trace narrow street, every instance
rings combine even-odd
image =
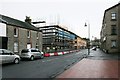
[[[2,77],[5,78],[52,78],[61,73],[69,67],[71,67],[75,63],[79,61],[83,58],[83,54],[84,54],[88,51],[86,50],[81,50],[80,52],[68,54],[60,56],[45,57],[44,59],[38,59],[33,61],[29,61],[25,60],[22,61],[18,64],[17,65],[13,64],[7,64],[2,66]]]

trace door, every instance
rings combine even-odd
[[[0,42],[1,46],[0,44],[0,49],[7,49],[8,38],[6,37],[0,37]]]
[[[27,49],[30,49],[31,48],[31,44],[29,42],[27,45]]]
[[[6,37],[2,37],[2,49],[7,49],[8,38]]]

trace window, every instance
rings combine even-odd
[[[116,43],[117,44],[116,40],[112,40],[111,42],[111,46],[112,48],[116,48],[117,47]]]
[[[18,52],[18,43],[16,41],[14,44],[14,52]]]
[[[18,37],[18,29],[16,28],[14,28],[14,37]]]
[[[39,33],[37,31],[36,36],[38,40],[39,38]]]
[[[27,31],[27,37],[30,38],[30,31]]]
[[[111,13],[111,18],[112,20],[116,20],[116,13]]]
[[[116,25],[112,25],[111,28],[111,35],[117,35],[117,32]]]

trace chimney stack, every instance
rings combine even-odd
[[[31,24],[31,20],[30,17],[26,16],[25,22],[29,23],[30,24]]]

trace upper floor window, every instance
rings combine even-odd
[[[117,29],[116,25],[112,25],[111,28],[111,35],[117,35]]]
[[[27,33],[27,37],[30,38],[30,31],[28,29]]]
[[[111,18],[112,20],[116,20],[116,13],[111,13]]]
[[[14,37],[18,37],[18,29],[16,28],[14,28]]]

